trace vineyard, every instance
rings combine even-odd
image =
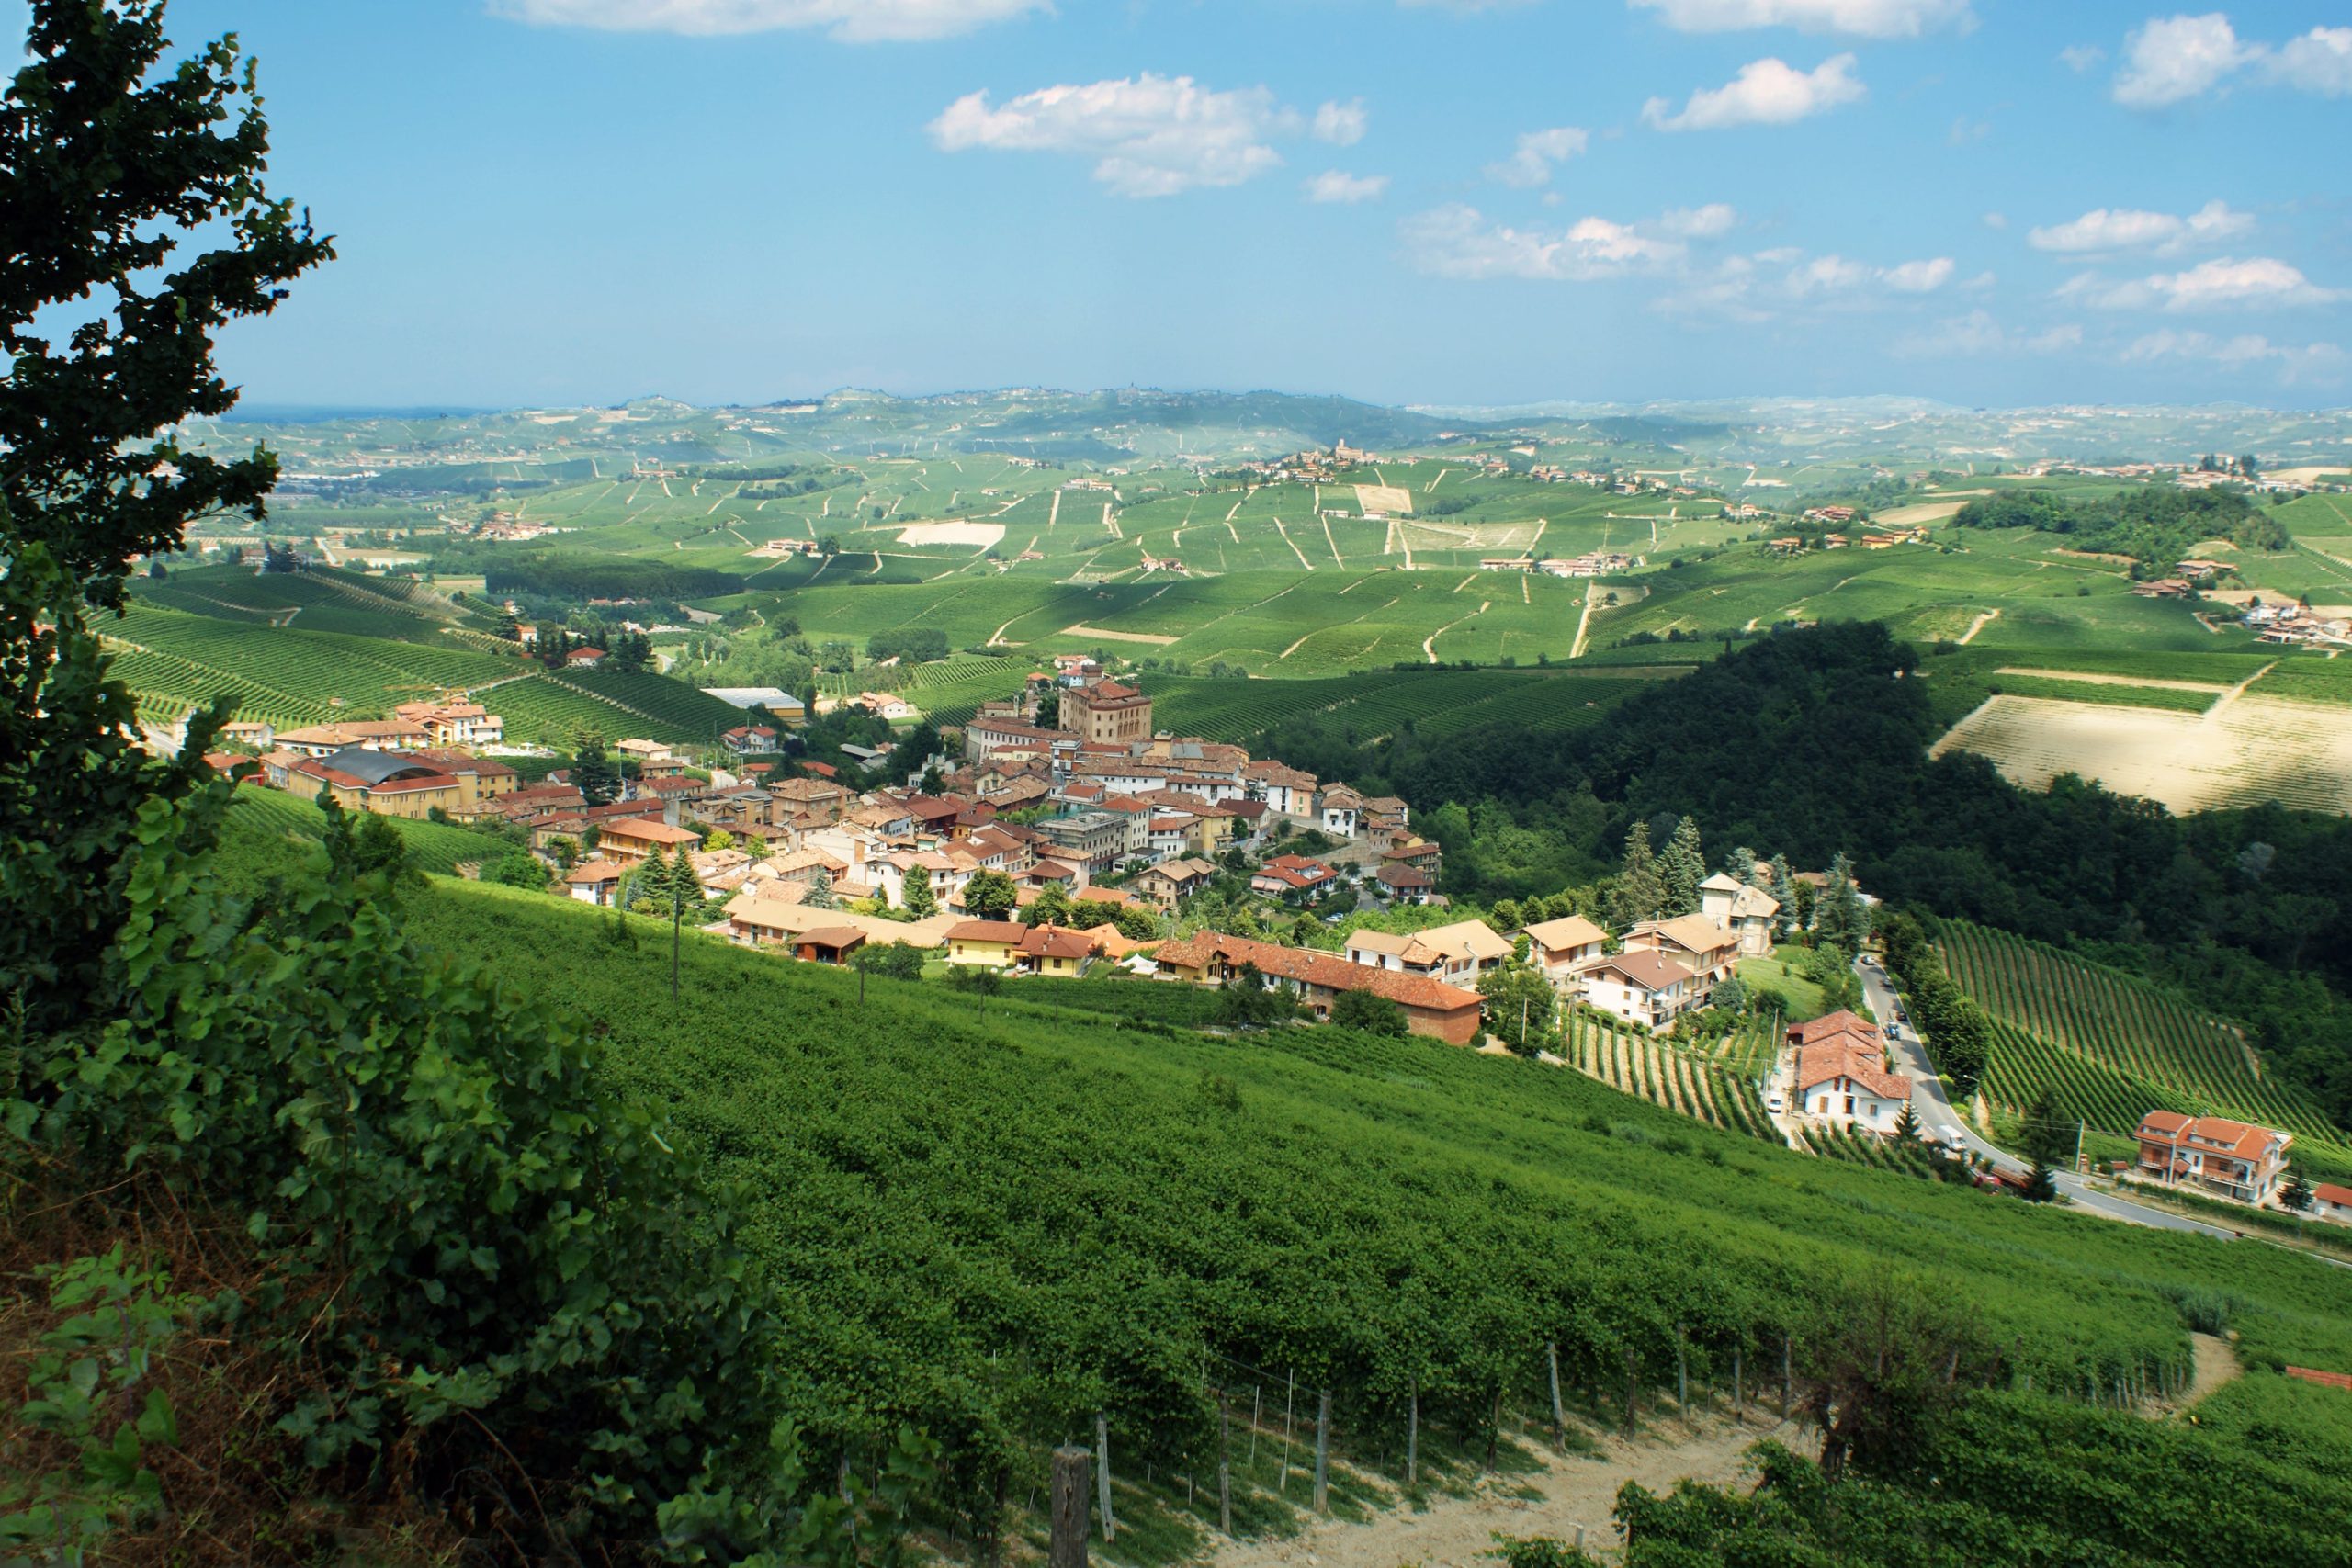
[[[438,884],[411,918],[420,940],[494,964],[502,980],[569,1007],[629,1046],[606,1059],[623,1091],[658,1107],[754,1204],[746,1225],[758,1278],[795,1304],[786,1378],[811,1443],[857,1448],[908,1419],[941,1437],[962,1467],[1002,1454],[1025,1477],[1051,1447],[1106,1415],[1124,1521],[1111,1561],[1166,1562],[1206,1550],[1220,1429],[1230,1431],[1238,1534],[1287,1533],[1300,1504],[1296,1412],[1331,1392],[1335,1461],[1356,1488],[1344,1512],[1403,1491],[1409,1420],[1416,1417],[1424,1486],[1475,1469],[1488,1438],[1543,1426],[1546,1345],[1556,1344],[1570,1407],[1611,1423],[1630,1352],[1643,1409],[1671,1407],[1679,1358],[1695,1393],[1727,1390],[1736,1357],[1754,1373],[1792,1342],[1800,1367],[1858,1280],[1894,1275],[1967,1300],[1987,1381],[2107,1404],[2185,1378],[2189,1359],[2178,1300],[2210,1281],[2221,1243],[2113,1226],[1876,1168],[1879,1158],[1804,1160],[1739,1129],[1749,1071],[1771,1036],[1767,1020],[1709,1054],[1580,1026],[1572,1049],[1644,1093],[1636,1100],[1582,1072],[1321,1027],[1212,1036],[1154,1020],[1063,1011],[1042,982],[985,996],[842,974],[688,938],[683,1005],[667,1000],[667,946],[655,927],[494,886]],[[2352,1282],[2270,1248],[2227,1255],[2244,1356],[2352,1365]]]
[[[1779,1144],[1781,1136],[1765,1113],[1759,1086],[1774,1056],[1779,1027],[1777,1016],[1755,1017],[1713,1045],[1691,1045],[1617,1027],[1610,1021],[1580,1010],[1568,1015],[1565,1048],[1566,1063],[1583,1075],[1668,1111],[1715,1127]]]
[[[239,831],[229,839],[232,847],[258,840],[276,846],[290,840],[315,841],[323,838],[325,813],[309,798],[254,784],[238,787],[233,810]],[[410,865],[417,870],[447,875],[465,863],[486,863],[506,855],[513,848],[503,840],[458,827],[425,821],[389,818],[407,847]]]
[[[1372,737],[1413,728],[1423,734],[1452,734],[1503,720],[1530,734],[1571,728],[1598,720],[1609,705],[1637,692],[1648,673],[1592,676],[1565,671],[1380,671],[1315,679],[1254,680],[1197,676],[1144,676],[1143,683],[1156,697],[1155,722],[1180,732],[1238,742],[1266,734],[1290,720],[1336,718],[1360,736]]]
[[[2049,1087],[2063,1111],[2111,1139],[2128,1139],[2150,1109],[2220,1115],[2281,1128],[2298,1134],[2297,1156],[2318,1169],[2352,1169],[2352,1142],[2298,1090],[2270,1078],[2235,1029],[2143,980],[2005,932],[1951,920],[1943,925],[1938,944],[1953,978],[1995,1020],[1994,1043],[1984,1088],[1997,1111],[2015,1115]]]
[[[742,719],[740,712],[682,683],[656,675],[618,671],[543,672],[538,665],[507,655],[303,629],[244,624],[141,604],[99,628],[116,660],[115,674],[131,688],[148,722],[169,723],[220,694],[238,699],[238,716],[284,728],[387,715],[398,705],[450,690],[473,692],[505,720],[510,742],[567,747],[583,728],[677,743],[704,743]]]

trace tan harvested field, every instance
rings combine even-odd
[[[2218,694],[2231,689],[2225,684],[2023,667],[2000,667],[1996,673],[2002,674],[2061,680],[2077,683],[2154,688]]]
[[[2334,476],[2342,476],[2352,470],[2352,464],[2336,464],[2301,467],[2268,470],[2268,478],[2290,483],[2311,484],[2320,482]]]
[[[1108,641],[1142,644],[1153,646],[1166,646],[1180,640],[1175,637],[1128,632],[1094,627],[1080,623],[1064,627],[1061,635],[1087,637]]]
[[[1005,525],[990,522],[946,521],[911,524],[901,528],[899,537],[902,544],[910,546],[938,545],[974,545],[984,549],[994,547],[1004,537]]]
[[[1360,507],[1367,513],[1378,511],[1392,515],[1407,515],[1413,510],[1410,491],[1402,487],[1358,484],[1354,488]]]
[[[1965,748],[1989,758],[2014,783],[2038,789],[2065,772],[2099,781],[2114,791],[2155,799],[2177,813],[2276,800],[2295,807],[2352,814],[2352,710],[2250,695],[2222,701],[2203,715],[2000,694],[1987,699],[1937,742],[1933,755]]]
[[[1908,525],[1944,520],[1956,515],[1966,505],[1965,501],[1917,503],[1873,514],[1873,520],[1877,523],[1893,525]]]

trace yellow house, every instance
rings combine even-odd
[[[990,920],[966,920],[949,929],[946,939],[947,961],[952,964],[995,969],[1015,968],[1021,961],[1023,942],[1030,930],[1017,922]]]

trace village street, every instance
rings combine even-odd
[[[1942,1084],[1930,1068],[1916,1030],[1906,1027],[1901,1041],[1888,1035],[1898,1070],[1913,1083],[1913,1108],[1923,1128],[1943,1140],[1957,1133],[1971,1154],[1992,1161],[1996,1168],[2021,1174],[2030,1168],[2028,1163],[2001,1150],[1978,1135],[1949,1100]],[[2066,1172],[2052,1172],[2057,1188],[2076,1208],[2110,1219],[2161,1229],[2194,1232],[2231,1240],[2236,1234],[2229,1229],[2135,1203],[2090,1188],[2083,1177]],[[1891,984],[1881,970],[1861,964],[1858,958],[1856,967],[1871,1013],[1883,1022],[1894,1020],[1898,1003]]]

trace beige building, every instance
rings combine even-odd
[[[1152,699],[1144,693],[1105,678],[1087,685],[1065,689],[1060,695],[1058,722],[1062,730],[1077,735],[1081,741],[1091,743],[1121,743],[1148,741],[1152,736]]]

